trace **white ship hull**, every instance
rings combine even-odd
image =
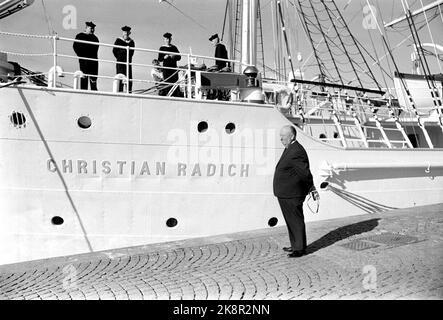
[[[279,140],[278,130],[289,121],[274,107],[265,105],[104,93],[31,87],[0,89],[0,264],[52,257],[122,247],[267,228],[272,218],[278,218],[277,226],[285,224],[272,190],[273,171],[283,149]],[[298,130],[298,139],[308,152],[315,184],[321,196],[320,211],[313,215],[305,203],[305,221],[329,219],[410,206],[443,202],[443,149],[346,149],[321,142]],[[360,168],[327,172],[326,164],[359,164]],[[79,128],[77,121],[82,116],[90,117],[92,124],[88,129]],[[17,125],[10,117],[15,112],[24,115],[27,122]],[[197,129],[200,121],[206,121],[209,129],[202,134]],[[236,130],[231,134],[225,133],[227,123],[234,123]],[[166,226],[169,218],[177,219],[176,227]],[[54,224],[53,217],[62,217],[63,224]],[[329,187],[321,188],[323,181],[329,181]]]

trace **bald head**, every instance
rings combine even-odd
[[[283,126],[280,131],[280,139],[285,148],[289,146],[290,143],[296,139],[296,131],[294,127],[289,125],[285,125],[287,126]]]

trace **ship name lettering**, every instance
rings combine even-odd
[[[224,177],[249,177],[249,164],[219,163],[221,164],[209,163],[184,163],[180,162],[176,164],[176,171],[170,169],[174,164],[168,164],[163,161],[137,161],[117,160],[113,161],[105,160],[89,160],[79,159],[75,160],[69,159],[62,159],[59,163],[52,159],[47,159],[47,170],[54,173],[58,170],[64,174],[76,174],[80,176],[87,175],[103,175],[130,176],[165,176],[167,171],[179,177],[211,177],[215,176]]]

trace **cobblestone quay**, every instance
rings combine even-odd
[[[278,227],[249,232],[121,249],[0,266],[0,299],[185,299],[221,299],[225,300],[258,299],[443,299],[443,204],[411,208],[324,221],[307,223],[308,254],[299,258],[288,258],[282,250],[288,243],[286,227]]]

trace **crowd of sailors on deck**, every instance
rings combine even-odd
[[[159,48],[158,57],[152,61],[152,66],[151,75],[158,95],[179,97],[183,95],[178,84],[179,80],[179,72],[177,62],[181,60],[180,50],[172,43],[172,34],[168,32],[163,34],[164,44]],[[98,60],[99,38],[94,34],[96,26],[91,20],[85,23],[85,31],[77,34],[75,39],[89,42],[74,42],[73,47],[76,54],[79,58],[79,64],[80,70],[83,74],[80,81],[80,88],[84,90],[88,90],[88,83],[90,90],[97,90],[97,82],[99,65]],[[118,92],[124,92],[124,80],[126,80],[128,93],[132,93],[133,89],[132,61],[134,53],[135,41],[130,37],[131,33],[131,27],[127,26],[122,26],[122,36],[115,40],[112,52],[116,60],[116,78],[121,80],[118,85]],[[228,59],[226,47],[221,43],[218,34],[214,34],[209,39],[213,44],[215,48],[215,65],[206,69],[204,65],[202,70],[216,72],[227,72],[231,71],[229,62],[217,59]]]

